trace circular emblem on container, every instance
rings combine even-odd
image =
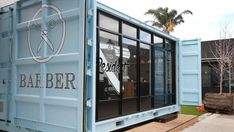
[[[65,21],[63,17],[61,12],[56,6],[52,5],[43,4],[41,8],[37,10],[31,21],[28,22],[28,45],[30,53],[33,59],[34,60],[39,63],[45,63],[49,61],[55,56],[59,54],[64,44],[66,30],[66,26]],[[54,42],[50,40],[49,35],[49,33],[57,26],[61,26],[61,32],[56,32],[56,34],[61,34],[61,38],[56,39],[59,40],[59,46],[54,47]],[[32,38],[32,33],[31,31],[32,29],[40,32],[40,41],[35,43],[36,42],[32,42],[32,40],[35,35],[34,33]],[[43,56],[39,55],[39,54],[43,47],[45,47],[46,45],[49,50],[50,50],[50,54],[48,56],[46,52],[45,51]],[[53,15],[46,17],[43,18],[43,14],[45,10],[46,12],[50,11],[55,12]],[[37,24],[34,22],[38,21],[42,24]],[[41,19],[38,19],[40,14],[42,15]],[[58,16],[58,18],[54,19],[53,18],[54,16]],[[60,23],[59,25],[56,23]],[[44,26],[42,25],[43,23],[44,25]],[[45,9],[46,7],[46,11]]]

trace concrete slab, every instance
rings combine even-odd
[[[182,130],[182,129],[187,127],[187,126],[195,123],[199,120],[198,119],[196,116],[190,115],[185,115],[179,114],[177,119],[170,121],[166,123],[152,122],[146,124],[141,126],[136,127],[127,131],[128,132],[157,132],[155,131],[160,132],[166,132],[168,131],[173,132]]]
[[[229,115],[215,114],[212,114],[208,115],[204,115],[207,117],[201,117],[200,121],[195,124],[194,125],[187,128],[182,131],[183,132],[234,132],[234,115]]]

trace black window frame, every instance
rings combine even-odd
[[[153,109],[160,107],[155,107],[155,100],[154,89],[155,85],[154,68],[154,57],[155,53],[154,46],[154,36],[158,37],[162,39],[163,39],[163,46],[162,48],[164,49],[166,44],[166,40],[170,41],[172,43],[172,47],[174,45],[175,47],[176,42],[168,39],[144,28],[140,26],[138,26],[128,21],[122,19],[116,16],[110,14],[104,11],[98,9],[97,14],[97,44],[97,58],[96,62],[97,66],[97,69],[99,69],[98,65],[99,63],[99,49],[100,49],[99,45],[100,41],[99,37],[101,31],[116,35],[119,37],[120,54],[119,63],[121,68],[120,69],[119,77],[120,85],[120,93],[119,110],[119,114],[120,115],[107,118],[99,118],[98,112],[98,108],[99,98],[97,92],[96,93],[96,121],[100,121],[113,118],[122,116],[127,115],[132,113],[127,113],[123,113],[123,107],[122,109],[123,104],[123,100],[125,100],[125,98],[123,98],[123,92],[121,87],[123,86],[123,75],[122,73],[123,71],[122,67],[123,65],[122,61],[123,57],[122,40],[125,38],[131,40],[136,41],[137,51],[137,76],[136,97],[135,97],[137,101],[137,112],[132,112],[135,113]],[[141,103],[140,105],[141,100],[140,89],[140,72],[141,74],[140,67],[140,44],[142,43],[150,46],[151,54],[150,59],[151,57],[151,70],[150,68],[151,73],[149,73],[151,77],[150,82],[151,82],[150,87],[151,85],[151,95],[147,96],[151,98],[151,105],[150,109],[141,109]],[[99,26],[99,19],[100,14],[104,15],[113,19],[117,20],[119,24],[119,32],[115,32],[104,28]],[[177,90],[176,83],[176,48],[174,48],[173,55],[171,59],[174,60],[172,66],[173,67],[172,72],[172,77],[173,83],[172,87],[174,88],[174,102],[169,104],[164,104],[162,107],[176,104],[177,101],[176,96],[176,88]],[[122,24],[126,24],[135,28],[136,28],[137,33],[136,34],[136,38],[134,38],[130,36],[124,35],[122,32]],[[149,33],[151,38],[150,39],[151,43],[140,40],[140,31],[143,31]],[[98,86],[99,80],[99,70],[96,70],[96,89],[98,90],[99,84]],[[166,96],[166,93],[164,93],[164,96]],[[165,85],[164,87],[164,88],[168,85]],[[166,83],[166,80],[163,82]]]

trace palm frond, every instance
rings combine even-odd
[[[170,16],[170,20],[171,19],[175,18],[177,14],[178,14],[176,10],[172,9],[174,10],[172,10],[167,14]]]
[[[162,24],[158,22],[155,22],[151,25],[159,28],[163,28],[163,25]]]
[[[169,8],[165,7],[165,8],[160,7],[156,9],[150,9],[144,14],[147,15],[152,15],[154,19],[155,20],[150,21],[146,21],[147,23],[150,22],[153,24],[151,25],[159,28],[163,28],[163,32],[164,31],[168,33],[172,32],[174,30],[175,26],[179,24],[184,23],[183,15],[186,14],[193,14],[190,10],[186,10],[182,12],[179,15],[178,12],[174,9],[173,9],[169,11]]]
[[[156,11],[157,13],[157,9],[149,9],[146,13],[145,11],[145,15],[151,15],[155,14]]]
[[[175,22],[178,24],[184,23],[184,21],[185,20],[181,19]]]
[[[181,16],[183,14],[189,14],[193,15],[192,11],[188,10],[183,11],[181,14],[180,12]]]

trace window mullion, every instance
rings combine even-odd
[[[119,37],[119,44],[120,56],[119,60],[120,70],[119,74],[120,88],[120,96],[119,111],[121,116],[123,114],[122,110],[124,109],[122,109],[123,103],[123,88],[122,90],[123,86],[123,62],[122,64],[123,60],[123,52],[122,37],[123,39],[122,32],[122,21],[119,21],[119,32],[121,35]]]
[[[163,40],[163,52],[164,66],[164,105],[167,105],[167,100],[166,102],[167,98],[166,100],[167,96],[167,69],[166,65],[167,67],[166,53],[166,43],[164,38]]]
[[[140,41],[137,41],[137,110],[140,111]],[[138,27],[137,32],[137,39],[140,39],[140,30]]]
[[[97,40],[96,45],[96,50],[97,48],[96,53],[96,57],[97,55],[96,60],[96,64],[99,64],[99,52],[100,48],[99,43],[100,45],[100,38],[99,40],[100,35],[100,31],[101,30],[97,29],[97,33],[96,40],[97,38],[96,42]],[[99,94],[96,94],[96,122],[99,118],[98,111],[99,104],[98,106],[99,102]],[[97,66],[96,73],[96,81],[97,79],[96,84],[96,92],[99,87],[99,66]],[[97,25],[99,25],[99,12],[97,12]]]

